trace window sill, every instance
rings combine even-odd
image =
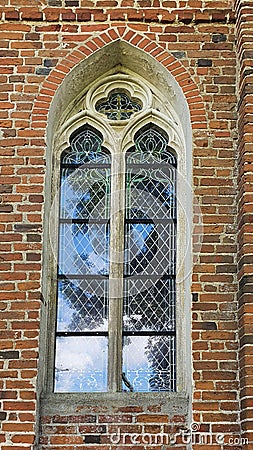
[[[189,412],[189,395],[183,392],[178,393],[170,392],[156,392],[152,393],[124,392],[112,393],[106,392],[104,393],[59,393],[45,394],[41,396],[41,411],[43,415],[62,414],[81,414],[100,410],[104,412],[114,412],[127,407],[140,407],[143,412],[152,411],[152,407],[159,405],[159,412],[172,416],[186,416]]]

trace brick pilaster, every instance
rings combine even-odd
[[[252,237],[253,225],[253,114],[253,42],[252,38],[253,30],[253,0],[238,0],[236,6],[237,28],[237,51],[238,83],[238,130],[239,134],[238,139],[238,242],[239,246],[238,257],[238,270],[239,290],[238,294],[239,312],[239,326],[240,348],[239,354],[240,372],[240,382],[241,418],[242,437],[248,438],[249,442],[247,449],[252,448],[253,436],[253,373],[252,369],[253,359],[253,307],[252,303],[253,283],[253,241]]]

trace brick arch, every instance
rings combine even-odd
[[[190,110],[191,124],[192,128],[207,129],[206,113],[203,100],[200,94],[197,86],[183,65],[172,54],[144,35],[129,29],[125,26],[118,26],[120,27],[111,28],[103,32],[98,36],[89,38],[76,49],[72,51],[64,58],[57,65],[46,78],[43,83],[39,94],[34,103],[31,118],[31,125],[32,129],[41,129],[46,127],[50,105],[57,89],[61,84],[66,75],[79,63],[96,51],[108,44],[119,39],[129,43],[142,50],[154,58],[167,69],[178,83],[184,94]]]

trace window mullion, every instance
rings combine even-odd
[[[110,231],[110,259],[109,282],[109,321],[108,332],[109,336],[108,351],[108,391],[120,391],[122,384],[122,322],[123,300],[123,276],[124,254],[124,224],[125,194],[124,196],[125,186],[124,155],[120,153],[115,153],[112,158],[111,198]]]

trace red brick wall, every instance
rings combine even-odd
[[[238,358],[237,283],[237,203],[239,207],[239,265],[240,336],[241,420],[245,431],[251,426],[250,411],[250,368],[252,353],[244,334],[251,335],[249,293],[252,285],[250,209],[252,198],[250,187],[251,112],[252,56],[249,49],[251,34],[245,42],[245,16],[250,30],[251,24],[246,2],[238,2],[238,39],[237,50],[241,65],[239,139],[239,198],[237,197],[236,120],[237,105],[235,71],[236,65],[234,19],[231,2],[171,1],[67,1],[49,0],[48,7],[45,2],[12,0],[12,6],[5,7],[2,0],[2,21],[0,25],[0,70],[1,186],[2,202],[0,206],[1,251],[0,334],[0,386],[2,390],[0,417],[1,422],[0,441],[2,450],[27,448],[31,450],[35,438],[36,388],[38,353],[41,268],[41,248],[43,224],[42,208],[43,204],[45,160],[45,132],[48,109],[55,91],[67,72],[81,60],[106,43],[120,37],[149,52],[164,64],[177,80],[185,93],[191,112],[193,135],[194,187],[202,210],[204,226],[203,244],[193,274],[193,352],[194,420],[204,432],[225,433],[225,445],[233,438],[234,449],[241,448],[238,437],[240,433],[237,362]],[[183,419],[161,415],[158,404],[153,412],[138,410],[134,404],[132,410],[113,412],[117,417],[109,422],[98,417],[96,410],[90,411],[91,419],[78,415],[42,417],[43,426],[40,449],[89,449],[89,439],[83,437],[101,433],[101,440],[93,443],[90,448],[110,449],[105,437],[122,419],[122,413],[131,418],[120,422],[124,430],[140,429],[145,433],[146,427],[152,426],[155,434],[165,426],[178,427]],[[212,449],[227,449],[232,447],[214,442]],[[199,450],[206,449],[206,445],[195,445]]]

